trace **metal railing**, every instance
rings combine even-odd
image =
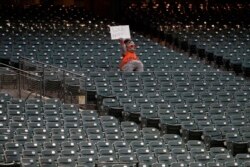
[[[12,88],[12,90],[16,90],[18,97],[22,97],[27,98],[31,95],[42,98],[43,97],[53,98],[57,98],[61,100],[65,103],[81,104],[86,105],[87,101],[86,102],[87,97],[86,84],[86,77],[78,73],[74,72],[34,60],[24,57],[19,57],[19,68],[17,68],[1,63],[0,64],[3,68],[0,72],[1,77],[0,80],[1,89],[7,89]]]

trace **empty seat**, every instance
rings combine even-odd
[[[58,165],[58,166],[71,167],[76,165],[76,161],[73,159],[66,157],[60,157],[57,159]]]
[[[6,163],[19,162],[20,162],[21,159],[19,158],[21,158],[20,153],[14,150],[6,150],[4,151],[5,159]]]
[[[56,162],[55,162],[54,158],[44,157],[39,157],[39,165],[42,167],[51,167],[56,166]]]

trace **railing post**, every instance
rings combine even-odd
[[[20,69],[22,68],[21,62],[21,58],[19,58],[18,62],[19,60],[19,65],[18,78],[18,97],[21,98],[21,73]]]
[[[40,95],[45,96],[45,69],[46,65],[44,64],[42,67],[42,83],[41,81],[42,85],[42,94]]]
[[[63,72],[63,100],[65,104],[66,100],[66,96],[65,98],[66,94],[66,74],[64,69]]]

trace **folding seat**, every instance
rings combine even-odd
[[[181,132],[183,140],[185,141],[190,140],[199,140],[201,139],[202,131],[200,130],[199,129],[197,124],[189,121],[183,121],[182,124]]]
[[[133,164],[128,164],[124,163],[126,164],[115,164],[111,166],[113,167],[133,167]]]
[[[0,155],[2,155],[2,157],[0,158],[3,158],[5,146],[6,145],[0,144]],[[1,163],[4,159],[0,159],[0,161]],[[6,144],[6,143],[5,142],[5,144]]]
[[[16,110],[7,110],[8,117],[11,118],[14,116],[24,116],[24,113],[22,111]]]
[[[56,135],[61,136],[59,135],[67,137],[69,136],[68,129],[64,129],[60,127],[56,128],[49,129],[51,134],[51,136],[55,136]]]
[[[148,155],[153,156],[153,153],[146,147],[142,148],[137,148],[135,151],[137,158],[139,159],[140,156],[144,155]]]
[[[189,165],[189,167],[206,167],[206,165],[198,162],[190,162]]]
[[[26,142],[27,142],[31,141],[30,137],[26,135],[14,135],[14,141],[19,144],[22,145]]]
[[[116,157],[115,153],[116,154],[113,150],[114,149],[100,149],[98,152],[99,158],[101,156],[105,156]]]
[[[3,145],[5,148],[5,150],[12,150],[16,151],[21,154],[23,149],[23,145],[15,142],[7,142]]]
[[[157,111],[155,108],[153,109],[148,108],[144,108],[141,106],[140,116],[141,124],[142,127],[153,127],[157,128],[159,123],[159,119]]]
[[[247,162],[243,162],[242,165],[242,166],[246,167],[250,165],[250,161],[245,161]]]
[[[24,108],[25,104],[25,101],[23,99],[17,98],[14,98],[10,99],[10,104],[17,104],[21,107]]]
[[[103,132],[101,128],[99,127],[97,128],[87,128],[86,130],[87,136],[94,134],[99,135],[103,137]]]
[[[143,135],[151,134],[160,135],[161,132],[159,131],[160,130],[152,127],[145,127],[141,129],[142,136]]]
[[[170,114],[173,118],[174,117],[174,113],[173,109],[159,109],[157,110],[159,118],[167,116],[170,116]]]
[[[60,113],[56,110],[45,110],[44,112],[44,116],[46,120],[46,117],[52,117],[50,116],[60,117]]]
[[[107,134],[106,136],[105,134],[106,141],[111,142],[109,143],[113,143],[118,140],[122,140],[123,139],[121,135],[119,134]]]
[[[122,113],[123,107],[121,107],[118,101],[119,100],[116,100],[112,98],[106,98],[104,99],[103,100],[103,104],[104,112],[107,112],[107,114],[115,117],[119,119],[120,120],[122,120]]]
[[[116,141],[113,143],[114,151],[118,152],[119,149],[126,148],[130,148],[129,144],[125,143],[127,142],[121,141]]]
[[[215,157],[215,161],[219,163],[232,162],[234,162],[234,157],[229,154],[217,154]]]
[[[44,128],[34,128],[33,131],[34,135],[44,135],[49,137],[50,135],[50,133]]]
[[[176,158],[178,157],[176,156],[183,155],[190,156],[189,152],[186,150],[185,145],[183,146],[177,145],[175,146],[171,145],[171,148],[169,148],[171,151],[171,155]]]
[[[134,151],[129,148],[120,148],[119,150],[118,148],[117,155],[120,160],[120,157],[124,156],[128,156],[135,157],[136,156],[134,152]]]
[[[41,156],[39,159],[39,165],[42,167],[51,167],[56,166],[56,163],[54,158],[49,157],[45,157]]]
[[[225,137],[227,133],[233,133],[237,134],[239,132],[238,129],[230,126],[228,126],[220,128],[220,130],[222,133],[223,137]]]
[[[224,115],[220,115],[220,113],[221,111],[223,113],[225,111],[221,110],[218,110],[216,109],[218,112],[220,116],[219,118],[217,115],[217,113],[210,113],[211,115],[210,114],[211,120],[212,122],[216,123],[218,121],[223,121],[227,122],[230,121],[228,117]],[[216,110],[212,110],[212,112],[214,111]]]
[[[34,150],[23,150],[22,153],[22,158],[29,158],[36,162],[37,161],[39,160],[39,154]]]
[[[247,102],[248,102],[249,98],[243,97],[238,97],[236,98],[235,99],[236,103],[237,103],[244,106]]]
[[[184,100],[178,97],[176,98],[166,99],[165,97],[165,100],[171,105],[176,106],[178,104],[183,104],[184,102]],[[181,92],[186,90],[179,90]]]
[[[145,166],[151,166],[152,164],[157,162],[157,159],[152,155],[140,155],[138,158],[139,163],[143,166],[147,165]]]
[[[114,122],[118,123],[118,119],[112,116],[102,116],[99,118],[101,122]]]
[[[112,163],[116,162],[116,157],[112,156],[99,156],[98,158],[98,162],[99,164]]]
[[[82,118],[86,116],[98,116],[98,112],[95,110],[82,110],[84,111],[80,112]]]
[[[108,121],[106,122],[102,122],[101,125],[103,130],[105,131],[105,129],[112,128],[119,128],[119,125],[117,121],[112,121],[114,122]]]
[[[150,103],[149,99],[146,97],[139,97],[135,98],[136,102],[134,102],[140,106],[143,104],[147,104]]]
[[[123,106],[127,104],[133,104],[133,100],[132,97],[121,97],[120,99],[119,97],[119,102],[121,106]]]
[[[26,158],[22,157],[21,160],[21,162],[24,167],[28,167],[37,166],[38,165],[36,160],[35,160],[31,158]]]
[[[217,128],[211,127],[207,127],[203,129],[203,133],[202,138],[204,141],[205,146],[206,144],[206,148],[217,147],[224,146],[224,141],[225,141],[222,137],[221,131]]]
[[[177,120],[179,120],[177,121],[181,123],[186,121],[190,121],[191,120],[190,113],[185,110],[181,110],[183,109],[179,110],[177,108],[177,112],[178,112],[180,113],[175,113],[176,117]]]
[[[82,122],[85,123],[100,123],[98,117],[96,116],[85,116],[83,117],[82,118]]]
[[[249,163],[250,161],[250,157],[249,153],[240,153],[236,155],[235,156],[235,162],[238,163],[239,166],[244,166],[245,165],[246,166],[248,161]]]
[[[45,100],[45,104],[51,104],[56,105],[51,107],[55,108],[53,107],[59,107],[59,109],[62,103],[60,100],[61,99],[55,98],[50,98]]]
[[[56,98],[54,102],[50,101],[52,102],[47,101],[43,106],[43,110],[55,110],[59,112],[60,112],[60,108],[61,104],[60,103],[56,101]]]
[[[5,158],[5,162],[8,163],[16,162],[20,162],[21,158],[20,153],[14,150],[5,150],[4,152]]]
[[[210,122],[210,118],[208,117],[206,112],[203,111],[205,110],[195,109],[197,110],[192,110],[191,113],[191,117],[192,115],[195,120],[196,123],[197,121],[197,124],[202,121],[208,121],[209,120]],[[198,112],[196,113],[193,112]]]
[[[123,108],[123,112],[124,120],[132,121],[138,123],[140,123],[139,116],[140,118],[140,108],[138,104],[133,104],[133,103],[131,104],[124,104]]]
[[[99,123],[93,122],[83,122],[83,129],[94,128],[96,128],[101,129],[101,125]]]
[[[39,116],[33,115],[35,116],[27,116],[29,122],[38,122],[42,123],[42,122],[44,118],[41,117],[43,116]],[[54,118],[53,121],[55,121],[57,119],[58,122],[59,118],[57,117],[58,118]],[[45,119],[44,121],[46,121]]]
[[[58,166],[71,167],[76,165],[76,161],[74,159],[67,157],[60,157],[57,159],[58,165]]]
[[[172,167],[187,167],[188,165],[184,163],[178,162],[174,162],[169,166]]]
[[[180,141],[181,143],[182,139],[180,136],[181,135],[175,134],[164,134],[162,137],[164,143],[167,144],[169,143],[167,142],[174,141]]]
[[[195,162],[194,157],[190,156],[190,154],[178,154],[176,157],[177,161],[179,162],[186,163],[190,163],[188,164]]]
[[[143,138],[144,143],[149,144],[149,143],[154,141],[155,142],[162,142],[162,140],[159,134],[145,134],[144,133]]]
[[[80,145],[79,146],[80,150],[85,149],[92,149],[96,150],[95,143],[93,143],[89,141],[82,141],[76,144]]]
[[[68,109],[64,109],[63,111],[62,109],[62,116],[65,117],[70,116],[74,116],[79,117],[79,113],[78,110],[72,109],[66,110]]]
[[[185,144],[181,141],[178,140],[174,141],[170,140],[172,141],[168,141],[168,149],[172,151],[173,149],[177,149],[182,150],[180,149],[185,149]]]
[[[72,135],[64,141],[69,140],[70,140],[70,141],[75,143],[79,143],[83,141],[86,141],[87,139],[88,138],[84,135],[74,134]],[[94,136],[94,134],[89,136],[88,135],[89,139],[95,140],[96,138],[99,139],[97,138],[101,139],[102,136],[96,135],[98,136]]]
[[[194,157],[199,154],[205,155],[209,155],[209,152],[205,150],[207,149],[200,147],[196,147],[194,148],[189,148],[190,150],[189,151],[191,156]]]
[[[229,106],[228,104],[227,108],[228,107],[227,111],[227,115],[231,116],[242,115],[244,114],[240,107],[240,106],[237,108],[233,108],[233,106]]]
[[[12,97],[11,95],[7,93],[1,92],[0,94],[0,98],[5,100],[9,101],[13,98]]]
[[[64,122],[67,123],[74,123],[78,125],[80,124],[80,118],[77,116],[65,116],[64,118]]]
[[[77,160],[77,164],[78,162],[77,166],[85,166],[94,167],[96,162],[96,160],[94,158],[90,157],[79,157]]]
[[[120,137],[121,137],[122,131],[121,133],[120,127],[116,128],[107,128],[103,130],[105,137],[107,137],[109,135],[116,135]]]
[[[49,136],[43,135],[34,135],[33,137],[33,141],[38,144],[43,144],[44,142],[48,142],[49,140]]]
[[[188,140],[186,144],[187,149],[189,150],[197,148],[204,149],[205,149],[205,146],[203,142],[198,140]]]
[[[160,118],[160,128],[166,133],[168,133],[179,134],[180,132],[181,125],[179,121],[175,116],[171,115],[167,115],[165,116]]]
[[[40,157],[44,157],[49,158],[55,161],[56,161],[56,160],[59,156],[59,154],[57,150],[51,149],[43,149],[41,152],[41,153]]]
[[[214,162],[213,158],[211,158],[211,156],[204,154],[197,154],[199,155],[195,155],[195,161],[203,164],[207,164],[213,162]]]
[[[65,130],[67,130],[67,131],[72,128],[76,128],[81,126],[81,123],[76,121],[74,122],[65,122],[64,125]]]
[[[228,161],[230,162],[226,162],[223,164],[227,167],[238,167],[240,165],[238,163],[233,161]]]
[[[95,143],[96,147],[97,150],[106,149],[111,149],[112,151],[112,147],[113,148],[111,143],[104,141],[99,141]]]
[[[80,154],[78,154],[82,157],[90,157],[94,159],[95,161],[97,159],[98,155],[97,156],[97,151],[94,149],[81,149]]]
[[[73,151],[78,152],[79,150],[79,148],[77,144],[73,142],[69,141],[62,141],[64,142],[60,143],[62,150],[75,150]]]
[[[216,98],[214,97],[204,97],[203,96],[202,101],[205,105],[211,105],[211,104],[216,102]]]
[[[239,135],[241,134],[233,133],[227,133],[225,139],[226,137],[226,141],[225,144],[228,150],[230,150],[231,154],[234,156],[239,153],[248,153],[248,143],[247,141],[243,141],[242,136]]]
[[[36,101],[38,102],[35,101],[34,103],[28,103],[26,99],[25,110],[26,111],[31,110],[35,110],[41,112],[43,111],[42,108],[43,110],[42,105],[43,107],[43,102]]]
[[[221,109],[210,109],[208,113],[208,114],[211,118],[212,122],[216,125],[216,123],[220,124],[224,122],[226,122],[227,124],[228,119],[224,119],[223,121],[223,117],[225,117],[225,111]],[[218,119],[213,120],[212,121],[212,117],[216,118]]]
[[[169,154],[164,154],[166,155],[162,154],[164,155],[159,155],[158,158],[159,163],[162,163],[168,166],[169,166],[173,163],[178,161],[174,158],[174,157]]]
[[[77,111],[80,109],[76,106],[78,105],[72,104],[62,104],[61,107],[62,112],[64,110],[72,110]]]
[[[123,130],[126,128],[131,128],[138,129],[139,128],[137,124],[135,122],[129,121],[122,121],[120,126],[122,131]]]
[[[78,156],[78,152],[77,151],[79,150],[69,149],[64,149],[66,150],[62,149],[61,152],[61,157],[66,157],[71,159],[75,161],[76,159],[77,161]]]
[[[62,122],[46,122],[46,126],[45,124],[47,130],[48,129],[53,129],[60,128],[62,126],[61,123]]]
[[[138,140],[139,141],[132,141],[131,143],[127,143],[130,145],[133,152],[136,152],[137,149],[144,148],[148,149],[148,146],[146,145],[147,144],[142,141]]]
[[[24,150],[33,150],[37,152],[37,153],[41,153],[42,147],[43,146],[34,142],[25,142],[24,145]]]
[[[30,129],[24,128],[17,128],[15,131],[15,135],[25,135],[29,138],[31,138],[33,134],[33,133]]]
[[[24,113],[24,107],[20,104],[13,104],[9,103],[11,104],[7,104],[7,110],[10,111],[10,110],[19,111],[20,113]]]

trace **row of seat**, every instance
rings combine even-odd
[[[172,44],[179,49],[190,52],[190,54],[197,54],[200,59],[205,59],[210,63],[214,61],[218,67],[223,65],[227,70],[233,70],[237,73],[241,73],[243,71],[245,75],[249,76],[249,66],[247,55],[249,52],[249,22],[244,17],[247,12],[247,5],[241,2],[236,2],[237,5],[231,2],[227,3],[228,11],[219,4],[213,3],[201,4],[198,8],[195,3],[191,2],[184,3],[180,2],[165,2],[163,3],[157,3],[150,7],[146,5],[148,7],[137,5],[131,3],[127,10],[128,17],[134,26],[165,41],[169,44]],[[147,18],[145,22],[139,19],[138,18]]]
[[[70,112],[72,108],[76,109],[75,105],[62,104],[57,100],[50,99],[43,103],[39,100],[34,99],[30,99],[28,104],[34,103],[39,106],[46,108],[47,105],[52,104],[51,106],[61,106],[54,112],[50,112],[57,115],[45,116],[46,110],[39,112],[40,116],[27,116],[27,118],[20,116],[12,116],[8,117],[10,121],[1,128],[1,141],[4,158],[4,162],[21,161],[31,165],[38,163],[42,166],[58,164],[59,165],[67,165],[90,164],[106,162],[120,162],[129,163],[133,162],[137,163],[146,164],[158,163],[171,164],[175,162],[185,162],[186,160],[200,164],[206,164],[209,162],[220,163],[224,163],[225,159],[229,160],[235,163],[243,163],[249,161],[248,154],[239,154],[233,159],[230,152],[224,148],[218,147],[210,148],[205,146],[203,142],[196,140],[191,140],[187,141],[176,134],[165,134],[154,128],[145,127],[141,129],[136,123],[126,121],[121,123],[115,118],[111,116],[99,116],[97,111],[85,111]],[[11,103],[6,105],[11,107],[14,102],[22,102],[21,99],[12,98],[7,94],[1,94],[1,97],[7,99]],[[43,122],[48,125],[51,123],[57,126],[53,127],[43,126]],[[33,123],[41,126],[32,128],[29,125]],[[71,122],[71,127],[60,126]],[[16,123],[17,127],[13,129],[11,125]],[[1,115],[5,115],[8,111],[4,111]],[[62,113],[62,117],[58,117],[58,113]],[[84,124],[77,124],[78,120]],[[94,157],[98,158],[95,161]],[[66,111],[64,116],[64,110]],[[61,125],[60,121],[63,121]]]

